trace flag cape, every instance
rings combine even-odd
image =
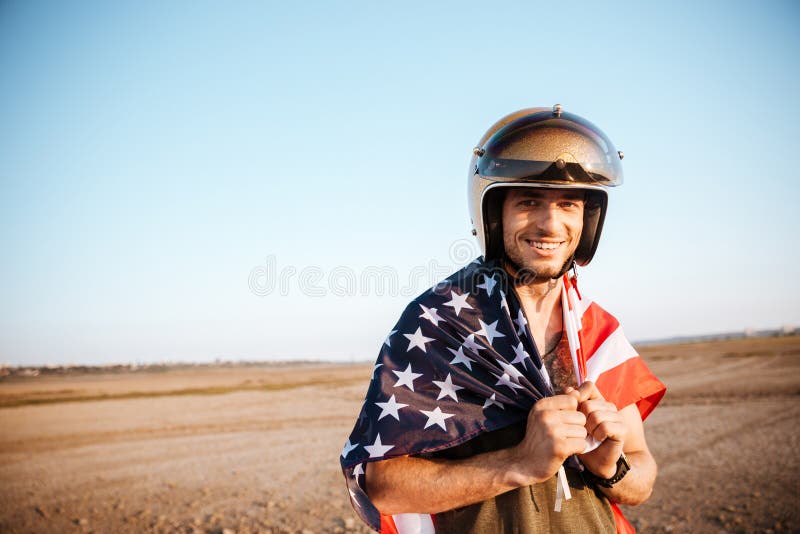
[[[364,468],[367,462],[440,450],[458,445],[483,433],[524,421],[536,401],[554,393],[507,272],[497,263],[479,258],[410,302],[382,345],[359,417],[341,453],[341,463],[354,509],[365,522],[381,532],[434,532],[435,516],[415,514],[382,516],[365,493]],[[620,409],[635,402],[644,420],[665,393],[665,386],[655,378],[627,340],[616,319],[593,302],[580,296],[575,279],[564,276],[562,295],[564,325],[579,382],[593,380],[604,397]],[[620,533],[630,527],[617,508],[613,507]]]

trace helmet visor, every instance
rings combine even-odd
[[[477,163],[477,173],[483,176],[496,178],[502,181],[545,182],[554,184],[614,186],[622,184],[623,176],[619,154],[610,140],[595,126],[579,116],[567,113],[556,116],[551,111],[541,111],[516,120],[497,131],[484,145],[483,152]]]

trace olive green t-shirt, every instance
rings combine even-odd
[[[572,498],[562,502],[561,512],[554,512],[557,483],[555,476],[546,482],[512,490],[485,501],[435,515],[434,519],[437,533],[467,534],[472,533],[514,533],[524,534],[541,533],[582,534],[587,532],[598,533],[615,533],[616,529],[612,510],[608,501],[600,492],[586,482],[578,471],[566,468]],[[435,453],[431,456],[455,459],[512,446],[520,442],[525,435],[525,422],[483,434],[461,445]]]

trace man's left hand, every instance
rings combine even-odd
[[[578,401],[578,410],[586,416],[586,432],[602,444],[592,451],[578,456],[583,464],[598,477],[607,478],[613,477],[617,470],[617,462],[621,455],[629,430],[622,415],[613,403],[606,401],[593,382],[586,381],[577,389],[569,388],[565,393],[575,396]]]

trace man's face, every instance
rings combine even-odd
[[[506,194],[502,211],[503,238],[506,253],[516,266],[534,274],[535,280],[542,281],[557,277],[568,267],[566,263],[571,259],[578,245],[582,231],[585,193],[579,190],[536,188],[510,188]]]

